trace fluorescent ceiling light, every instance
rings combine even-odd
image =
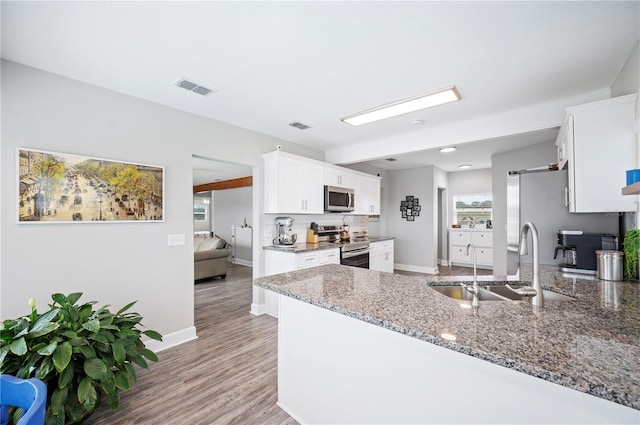
[[[444,147],[440,149],[441,154],[442,153],[445,153],[452,152],[456,150],[456,147],[454,146],[450,146],[452,147]]]
[[[341,119],[345,123],[356,126],[388,118],[416,111],[435,106],[459,100],[462,98],[454,86],[444,89],[430,94],[409,99],[397,102],[349,116]]]
[[[469,164],[465,164],[457,166],[461,169],[467,169],[471,168],[471,165]]]

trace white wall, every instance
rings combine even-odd
[[[215,234],[223,238],[231,243],[232,237],[232,226],[241,227],[244,223],[245,218],[248,225],[253,226],[253,208],[252,195],[253,187],[243,187],[233,189],[219,190],[213,191],[213,226]]]
[[[3,319],[29,313],[28,299],[34,297],[42,309],[49,301],[53,292],[84,292],[84,300],[93,300],[118,308],[133,300],[138,300],[136,310],[142,314],[146,326],[176,339],[192,335],[194,320],[192,232],[192,154],[259,167],[262,153],[274,150],[279,143],[285,151],[321,160],[325,159],[322,152],[271,137],[134,98],[7,61],[2,61],[2,117],[0,233],[1,237],[0,314]],[[165,223],[153,223],[16,224],[16,147],[22,147],[165,166]],[[167,236],[171,234],[185,234],[185,246],[167,247]]]
[[[438,186],[446,188],[446,173],[432,166],[423,167],[389,172],[387,199],[385,207],[389,212],[384,218],[387,224],[389,235],[395,237],[395,247],[394,258],[396,268],[406,270],[433,273],[437,271],[437,242]],[[413,196],[418,199],[421,206],[421,214],[413,221],[408,221],[401,217],[400,202],[406,199],[406,196]]]

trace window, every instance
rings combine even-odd
[[[474,193],[472,194],[467,194],[453,195],[453,224],[468,225],[472,220],[476,224],[485,224],[487,220],[492,220],[492,193]]]

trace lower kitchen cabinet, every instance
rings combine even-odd
[[[326,264],[340,264],[340,248],[325,249],[299,252],[300,253],[292,252],[269,250],[265,250],[265,276],[305,269]],[[264,312],[274,317],[278,318],[280,295],[271,291],[266,290],[265,293],[265,305]]]
[[[478,268],[482,268],[493,269],[493,235],[492,230],[482,229],[466,229],[450,229],[449,236],[449,257],[451,265],[466,266],[473,266],[471,250],[467,256],[467,247],[470,242],[474,244],[476,252],[476,263]]]
[[[393,273],[394,269],[394,240],[385,240],[387,241],[373,242],[370,243],[370,269],[384,272]]]
[[[326,249],[309,251],[305,251],[300,253],[268,250],[265,251],[265,275],[270,275],[304,269],[326,264],[340,264],[340,248],[333,248],[331,249]]]

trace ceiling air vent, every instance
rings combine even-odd
[[[180,87],[198,94],[205,96],[216,91],[200,85],[185,78],[182,78],[175,84]]]
[[[295,121],[290,123],[289,124],[289,125],[296,128],[301,130],[305,130],[311,128],[311,127],[302,123]]]
[[[391,162],[397,161],[397,159],[392,157],[388,158],[387,158],[384,160]]]

